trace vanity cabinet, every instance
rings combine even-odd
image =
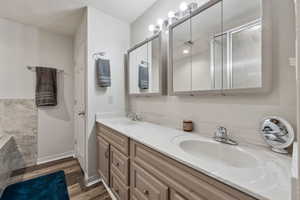
[[[180,163],[148,147],[135,141],[131,140],[131,173],[135,173],[138,175],[131,174],[133,184],[135,181],[135,176],[139,176],[139,172],[147,172],[147,176],[142,177],[139,179],[148,181],[155,180],[159,183],[152,182],[152,187],[156,192],[161,191],[156,196],[155,200],[169,199],[161,193],[166,190],[171,193],[170,200],[242,200],[255,200],[255,198],[249,196],[237,190],[203,174]],[[135,192],[135,185],[131,185],[131,189]]]
[[[131,180],[132,182],[131,187],[132,195],[136,197],[136,199],[143,200],[168,200],[168,186],[167,186],[161,181],[160,180],[153,176],[141,167],[140,167],[136,164],[133,161],[131,168]]]
[[[97,123],[97,128],[98,150],[98,172],[102,179],[111,189],[114,194],[118,200],[129,200],[129,154],[129,138],[124,136],[117,132],[101,124]]]
[[[208,176],[187,166],[144,145],[125,136],[97,122],[97,131],[99,159],[98,170],[99,174],[115,195],[118,200],[208,200],[256,200],[256,199]]]
[[[128,157],[124,155],[115,148],[113,147],[111,147],[110,155],[111,161],[111,169],[112,173],[116,174],[122,181],[124,184],[129,185],[129,159]]]
[[[180,194],[174,190],[171,190],[170,195],[170,200],[188,200],[188,199],[184,197]]]
[[[98,172],[101,176],[104,181],[105,181],[108,186],[109,184],[109,154],[110,152],[109,143],[107,142],[103,139],[99,137],[97,137],[98,139]]]
[[[118,200],[128,200],[129,198],[129,188],[123,183],[121,179],[119,179],[118,175],[114,173],[112,173],[111,176],[111,189],[115,195]]]

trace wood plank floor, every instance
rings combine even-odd
[[[68,158],[60,160],[51,162],[31,167],[18,170],[12,173],[12,183],[14,183],[30,179],[44,175],[62,170],[65,172],[68,189],[71,200],[111,200],[111,199],[103,184],[101,183],[96,184],[90,187],[85,187],[83,183],[83,174],[79,164],[78,160],[73,158]]]

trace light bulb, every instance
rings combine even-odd
[[[186,11],[188,8],[188,4],[186,2],[182,2],[179,7],[181,11]]]
[[[168,14],[168,18],[174,18],[175,16],[175,12],[173,11],[169,11]]]
[[[148,26],[148,30],[151,32],[153,32],[155,30],[155,26],[152,24]]]
[[[188,49],[184,49],[182,53],[185,54],[189,54],[189,50]]]
[[[160,18],[158,19],[157,20],[157,24],[160,26],[162,26],[164,22],[164,20]]]

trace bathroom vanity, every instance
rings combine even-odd
[[[181,131],[144,122],[137,122],[124,118],[97,119],[98,161],[98,171],[101,178],[119,200],[203,200],[277,200],[290,199],[290,176],[291,158],[287,156],[277,155],[263,148],[243,146],[234,147],[216,142],[209,138],[205,138],[194,134],[185,133]]]

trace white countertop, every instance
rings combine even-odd
[[[217,143],[210,138],[202,137],[198,134],[190,134],[182,131],[145,122],[134,122],[124,117],[120,117],[112,116],[108,118],[97,116],[96,121],[117,131],[126,136],[154,149],[194,169],[218,180],[248,194],[255,197],[260,200],[291,200],[291,164],[292,160],[290,156],[285,156],[274,153],[267,149],[255,146],[241,145],[234,147],[226,147],[251,155],[255,160],[256,165],[249,167],[236,167],[227,165],[221,161],[209,159],[208,157],[202,156],[196,157],[182,150],[177,143],[180,138],[191,138],[198,139],[202,141],[206,141],[212,144]],[[234,162],[235,156],[231,156],[231,161]]]

